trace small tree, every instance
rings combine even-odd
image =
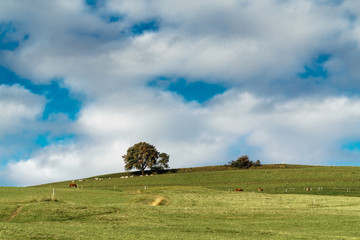
[[[152,166],[152,170],[163,170],[169,168],[168,161],[169,163],[169,155],[165,153],[160,153],[159,156],[159,160],[158,160],[156,165],[153,168]]]
[[[142,174],[143,175],[146,168],[154,169],[155,168],[160,167],[164,168],[168,168],[169,156],[165,153],[159,153],[154,146],[148,143],[144,142],[140,142],[127,149],[127,155],[122,156],[124,160],[125,164],[125,170],[130,170],[134,168],[141,170]],[[159,156],[160,160],[158,161]]]
[[[255,163],[252,161],[250,161],[248,156],[247,155],[243,155],[236,160],[235,161],[233,160],[229,162],[229,166],[239,168],[248,168],[254,165],[256,166],[260,166],[260,162],[258,159]]]

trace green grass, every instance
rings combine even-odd
[[[101,181],[97,181],[93,178],[89,178],[82,182],[75,182],[82,188],[102,189],[115,190],[142,190],[145,186],[149,188],[155,187],[182,186],[202,187],[204,188],[225,191],[232,190],[236,188],[243,188],[245,191],[256,192],[258,188],[263,188],[266,193],[276,193],[309,194],[303,190],[307,187],[312,187],[311,194],[327,195],[360,196],[360,168],[356,167],[321,167],[299,166],[287,166],[287,168],[278,168],[273,165],[271,166],[265,165],[261,167],[245,170],[231,169],[220,166],[216,167],[212,167],[192,168],[190,173],[189,169],[182,169],[176,174],[170,173],[145,177],[136,176],[133,178],[124,179],[119,177],[124,174],[114,174],[98,176],[105,179]],[[59,188],[68,188],[69,181],[43,185]]]
[[[291,166],[284,168],[266,166],[254,169],[244,170],[225,169],[219,166],[204,168],[180,169],[175,173],[170,173],[145,177],[120,178],[121,174],[113,174],[100,181],[89,178],[83,182],[76,182],[81,187],[72,190],[68,186],[70,181],[23,188],[0,188],[0,239],[359,239],[358,226],[360,219],[360,168],[352,167],[325,167]],[[165,198],[158,207],[149,204],[159,197]],[[56,201],[49,201],[54,187]],[[15,217],[11,217],[21,205],[21,210]],[[314,189],[308,193],[303,189],[308,186]],[[235,192],[234,188],[243,188],[245,192]],[[264,188],[264,192],[256,192],[259,187]],[[320,186],[323,190],[317,191]]]

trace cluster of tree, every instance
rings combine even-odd
[[[252,166],[259,166],[261,165],[260,160],[254,161],[256,162],[251,161],[247,155],[243,155],[241,156],[235,160],[230,161],[227,166],[239,168],[250,168]]]
[[[169,155],[165,153],[158,152],[154,145],[144,142],[140,142],[128,148],[126,155],[122,156],[124,160],[125,164],[125,170],[130,170],[135,168],[141,171],[143,175],[146,168],[150,169],[154,171],[164,170],[169,168]],[[226,166],[238,168],[249,168],[253,166],[260,166],[261,164],[259,160],[255,161],[256,162],[251,161],[247,155],[243,155],[238,158],[229,162]]]
[[[125,164],[125,170],[130,170],[134,168],[141,170],[142,174],[144,174],[145,169],[148,168],[152,170],[161,170],[169,168],[168,161],[169,163],[169,155],[165,153],[158,152],[154,146],[148,143],[144,142],[140,142],[127,149],[127,155],[122,156],[124,160]]]

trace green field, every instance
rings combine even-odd
[[[359,225],[360,221],[360,167],[330,167],[288,166],[284,168],[266,165],[255,169],[241,170],[228,169],[223,167],[209,167],[177,170],[176,172],[143,177],[121,178],[125,173],[100,176],[104,180],[95,180],[94,177],[75,182],[80,186],[77,190],[69,188],[70,181],[23,188],[0,187],[0,239],[360,239]],[[55,202],[50,199],[55,188]],[[235,188],[242,188],[245,192],[235,192]],[[310,187],[313,191],[305,191],[305,187]],[[257,188],[263,188],[264,192],[257,192]],[[156,201],[159,205],[153,206]]]

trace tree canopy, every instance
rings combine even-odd
[[[252,166],[260,166],[261,164],[259,160],[255,161],[257,162],[250,161],[248,156],[246,155],[242,155],[242,156],[237,158],[237,160],[233,160],[229,162],[229,166],[239,168],[248,168]]]
[[[141,170],[142,174],[144,174],[145,168],[149,168],[153,170],[158,170],[166,168],[169,168],[168,161],[169,163],[169,155],[165,153],[159,153],[155,147],[155,146],[145,142],[140,142],[128,148],[126,155],[122,156],[124,160],[125,164],[125,170],[130,170],[134,168]]]

